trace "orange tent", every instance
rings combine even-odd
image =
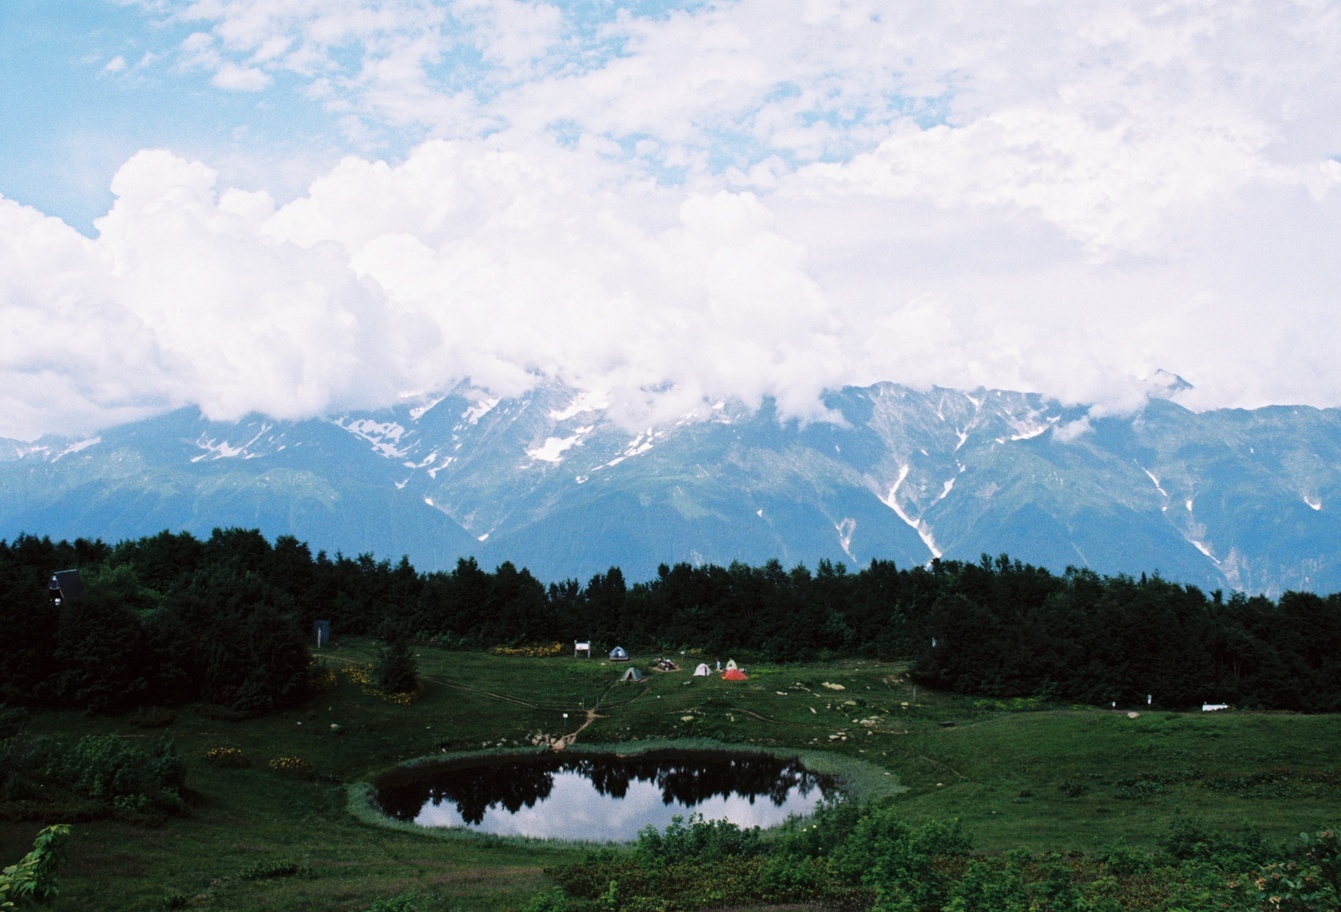
[[[722,676],[722,679],[733,681],[747,680],[747,676],[737,668],[728,668]]]

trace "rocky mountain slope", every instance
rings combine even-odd
[[[1001,553],[1060,571],[1071,564],[1105,573],[1152,573],[1205,587],[1276,593],[1289,588],[1341,591],[1341,411],[1294,407],[1195,413],[1156,398],[1137,415],[1096,419],[1037,395],[998,391],[917,390],[882,383],[830,394],[833,422],[780,423],[768,403],[756,412],[728,402],[670,425],[631,431],[611,420],[599,399],[553,385],[501,402],[465,385],[435,400],[321,420],[212,422],[189,410],[115,428],[94,438],[0,443],[0,537],[27,533],[120,539],[174,528],[206,534],[215,526],[257,527],[270,536],[289,533],[331,552],[407,555],[421,569],[445,567],[470,554],[489,567],[508,559],[548,581],[621,567],[630,580],[651,578],[660,562],[842,562],[851,566],[888,558],[904,565]]]

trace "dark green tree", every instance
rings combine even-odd
[[[411,693],[418,687],[418,673],[417,664],[407,639],[401,634],[392,638],[382,650],[374,669],[374,678],[378,687],[385,693]]]

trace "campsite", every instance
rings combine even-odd
[[[111,734],[140,745],[171,738],[184,765],[187,807],[158,819],[121,812],[100,816],[73,799],[41,809],[50,819],[31,820],[36,805],[0,802],[0,848],[7,863],[23,855],[41,823],[70,822],[74,829],[53,910],[186,909],[526,909],[555,900],[556,876],[572,878],[592,847],[565,841],[524,841],[427,830],[388,821],[367,804],[365,785],[372,777],[405,761],[432,756],[571,750],[630,752],[661,746],[744,746],[811,758],[848,778],[854,800],[881,799],[909,824],[957,820],[978,853],[1079,853],[1079,859],[1164,851],[1181,826],[1236,839],[1248,821],[1262,838],[1275,843],[1341,820],[1335,758],[1341,755],[1341,729],[1335,716],[1230,712],[1122,712],[1029,699],[992,700],[914,687],[905,664],[845,658],[787,664],[745,663],[749,679],[731,683],[716,672],[716,657],[679,656],[681,671],[646,673],[639,683],[620,683],[628,667],[648,668],[656,654],[611,663],[604,649],[576,658],[568,647],[547,658],[454,651],[420,643],[412,647],[421,687],[411,700],[390,700],[369,685],[368,671],[383,649],[376,640],[339,636],[315,657],[329,687],[299,706],[252,718],[231,718],[197,709],[116,716],[38,710],[6,721],[27,738],[64,738]],[[571,908],[610,908],[570,897]]]

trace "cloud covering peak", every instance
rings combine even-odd
[[[798,1],[559,6],[515,0],[288,2],[274,0],[127,0],[143,28],[85,67],[95,81],[117,80],[125,105],[184,79],[232,131],[221,141],[183,117],[180,134],[126,156],[108,182],[113,200],[87,234],[18,201],[32,188],[0,182],[0,310],[9,332],[0,347],[0,436],[88,428],[190,402],[219,419],[260,411],[287,418],[381,403],[467,379],[505,395],[551,378],[603,393],[630,422],[672,418],[718,398],[777,399],[784,415],[818,419],[824,388],[876,381],[1030,389],[1112,410],[1138,406],[1161,367],[1194,383],[1178,397],[1189,405],[1340,404],[1341,372],[1330,351],[1339,333],[1341,203],[1341,19],[1329,4],[1004,4],[968,17],[943,4]]]

